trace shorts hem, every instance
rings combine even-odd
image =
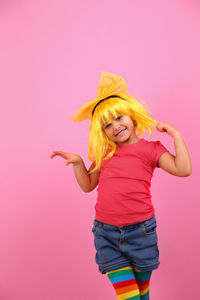
[[[132,266],[131,263],[127,262],[122,262],[120,263],[103,268],[105,269],[100,270],[100,273],[105,274],[107,273],[105,272],[115,271],[113,270],[121,268],[123,267]]]
[[[143,266],[135,264],[134,263],[134,268],[135,266],[138,270],[146,272],[148,271],[152,271],[158,268],[160,264],[161,263],[157,263],[153,265],[151,265]]]

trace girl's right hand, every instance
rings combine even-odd
[[[68,165],[72,163],[73,164],[77,163],[82,161],[82,160],[81,156],[80,156],[76,154],[70,153],[59,151],[53,151],[53,154],[49,157],[52,158],[56,156],[60,156],[65,159],[67,160],[66,163],[66,165]]]

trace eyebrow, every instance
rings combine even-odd
[[[104,128],[109,124],[111,124],[111,122],[104,122],[102,125],[103,129]]]

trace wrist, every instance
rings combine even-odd
[[[73,163],[74,166],[79,165],[83,163],[83,159],[80,157],[74,162]]]
[[[172,136],[173,138],[180,137],[181,137],[181,133],[177,130],[173,132]]]

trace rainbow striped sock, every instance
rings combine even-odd
[[[153,271],[143,272],[142,272],[136,268],[133,268],[137,282],[139,288],[140,294],[140,299],[143,300],[150,300],[149,295],[149,291],[150,279],[152,272]]]
[[[139,290],[136,279],[134,274],[133,269],[130,265],[126,267],[121,268],[105,273],[109,276],[108,277],[113,285],[114,288],[117,295],[118,300],[126,300],[124,299],[133,300],[140,300],[140,295]]]

